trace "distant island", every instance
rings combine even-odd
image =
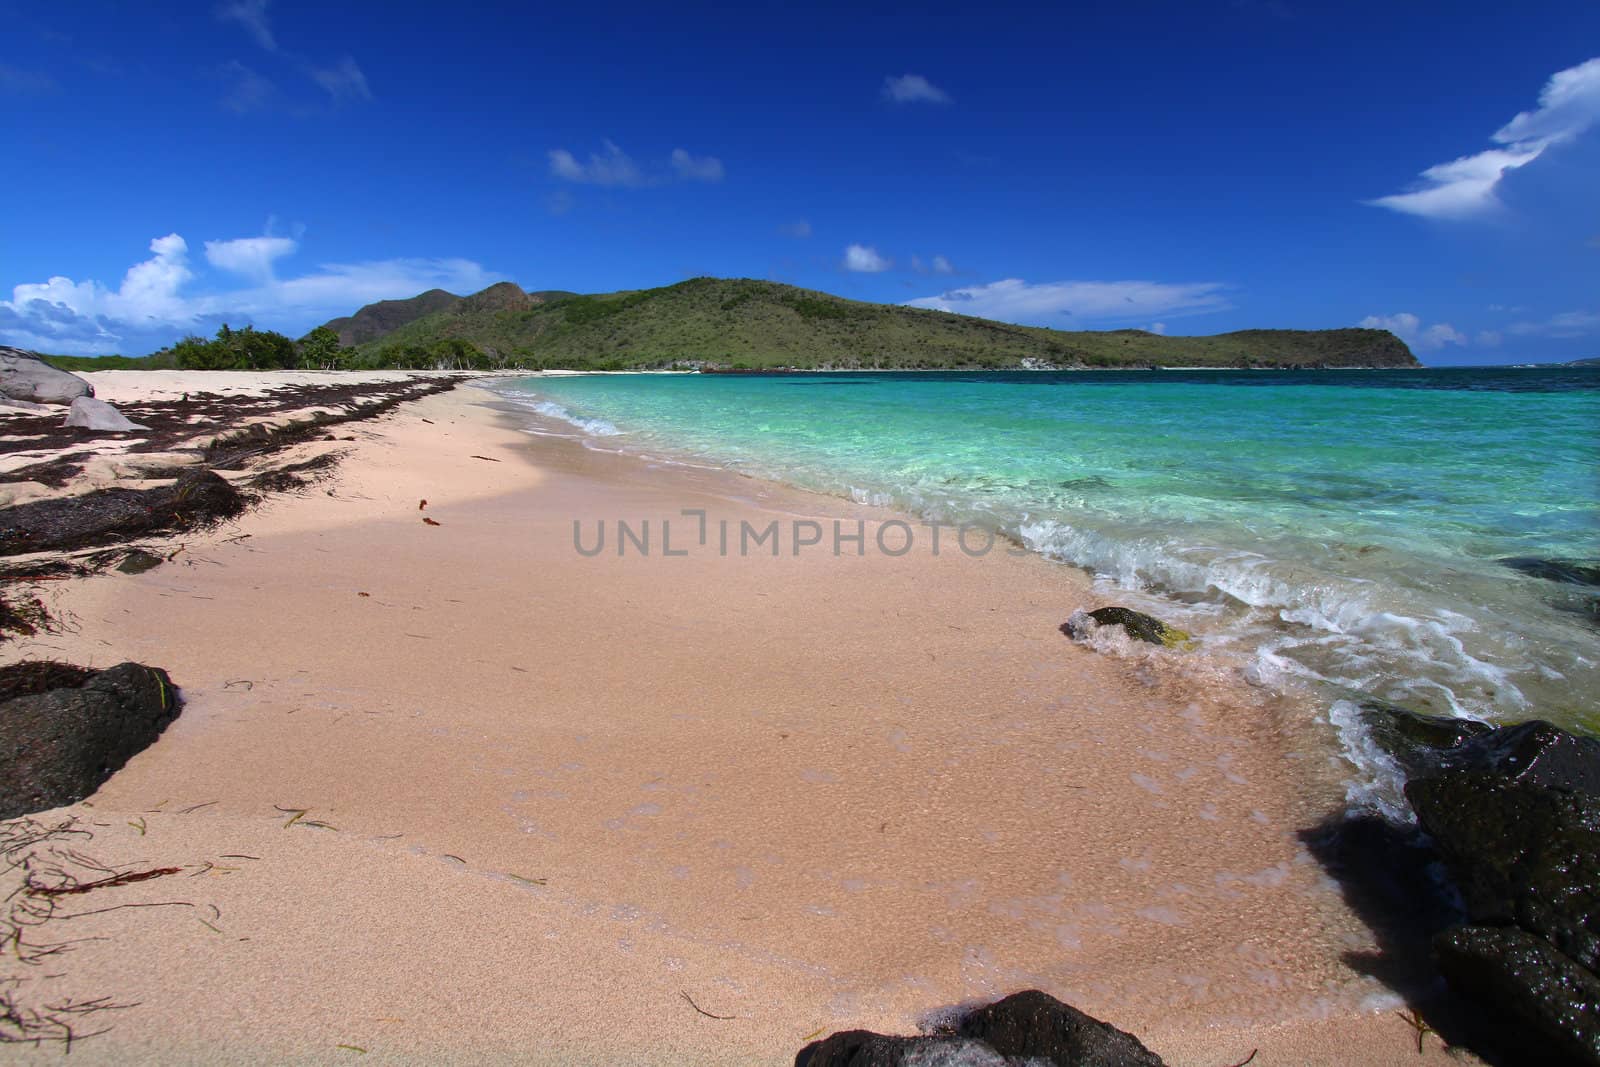
[[[193,336],[148,357],[47,357],[63,369],[155,368],[216,369],[326,369],[625,370],[670,369],[710,371],[952,370],[1052,370],[1168,368],[1312,369],[1325,368],[1419,368],[1407,344],[1388,330],[1357,328],[1314,330],[1255,329],[1207,336],[1168,336],[1143,330],[1069,331],[1018,325],[942,311],[863,302],[770,281],[698,277],[665,287],[596,294],[552,290],[529,292],[505,281],[464,297],[435,288],[408,299],[379,301],[318,327],[297,341],[271,331],[222,328],[212,340]]]
[[[1360,328],[1321,330],[1248,330],[1210,336],[1164,336],[1141,330],[1065,331],[1016,325],[946,312],[863,302],[769,281],[702,277],[660,288],[588,295],[559,291],[526,292],[508,281],[463,298],[435,289],[408,300],[382,301],[326,324],[358,366],[414,366],[457,354],[481,357],[486,364],[545,369],[641,369],[677,366],[699,369],[1059,369],[1174,366],[1287,368],[1419,367],[1406,344],[1388,331]]]

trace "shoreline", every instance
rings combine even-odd
[[[81,947],[64,968],[75,988],[142,1001],[75,1053],[124,1061],[230,1038],[232,1050],[316,1060],[347,1042],[381,1055],[619,1061],[788,1062],[814,1029],[908,1030],[921,1012],[1034,985],[1129,1031],[1174,1061],[1236,1062],[1257,1046],[1264,1062],[1320,1062],[1337,1034],[1339,1063],[1389,1063],[1415,1032],[1390,1011],[1360,1011],[1367,986],[1338,959],[1365,936],[1294,836],[1314,823],[1338,781],[1329,757],[1242,684],[1166,671],[1159,659],[1114,660],[1071,644],[1054,627],[1094,595],[1070,569],[1036,559],[582,559],[570,550],[573,518],[703,503],[730,516],[793,514],[884,523],[886,512],[743,477],[657,465],[527,433],[483,394],[457,387],[366,425],[327,494],[284,497],[190,544],[191,565],[70,582],[52,598],[80,631],[0,646],[0,654],[140,660],[169,669],[190,703],[164,736],[74,812],[96,828],[103,858],[215,863],[245,853],[229,872],[201,871],[231,941],[197,923],[103,918],[117,948]],[[168,885],[117,888],[128,902],[170,899]],[[287,826],[279,805],[329,828]],[[678,995],[737,1020],[704,1019]],[[283,981],[312,969],[319,989]]]

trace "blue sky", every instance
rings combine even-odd
[[[865,300],[907,302],[1062,328],[1142,327],[1177,333],[1376,324],[1395,329],[1430,364],[1600,357],[1600,5],[1592,3],[1302,3],[1295,0],[1035,6],[805,6],[318,4],[255,0],[156,5],[0,2],[0,105],[8,194],[0,199],[0,342],[58,352],[143,354],[184,334],[251,322],[297,335],[332,316],[437,285],[462,294],[508,278],[526,287],[600,291],[661,285],[699,274],[771,278]]]

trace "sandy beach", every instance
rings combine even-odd
[[[1346,771],[1331,738],[1264,691],[1182,652],[1086,649],[1057,630],[1074,610],[1104,604],[1079,571],[997,548],[978,558],[919,539],[902,557],[875,551],[878,530],[901,516],[729,474],[597,451],[468,383],[349,427],[330,477],[182,542],[183,551],[146,574],[102,573],[42,589],[58,631],[0,643],[0,663],[43,657],[102,667],[129,660],[165,668],[184,693],[183,715],[88,801],[31,818],[88,831],[70,846],[112,868],[180,868],[182,873],[101,891],[63,908],[48,932],[81,941],[41,966],[8,962],[18,996],[126,1005],[84,1017],[74,1062],[296,1062],[789,1063],[807,1040],[850,1027],[908,1034],[939,1008],[1036,987],[1138,1036],[1171,1064],[1353,1064],[1464,1062],[1399,1017],[1400,999],[1359,967],[1374,940],[1301,837],[1341,805]],[[266,376],[105,372],[89,376],[102,398],[122,404]],[[795,522],[864,528],[867,552],[789,551]],[[780,525],[780,553],[716,551],[720,522]],[[651,552],[617,551],[616,520],[652,524]],[[588,546],[602,522],[612,538],[592,557],[574,547],[575,520]],[[25,1063],[61,1056],[49,1045],[7,1049]],[[672,521],[674,556],[659,542],[661,519]],[[684,510],[707,514],[708,543]]]

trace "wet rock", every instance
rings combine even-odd
[[[1534,557],[1510,557],[1498,561],[1503,565],[1528,575],[1559,583],[1600,586],[1600,561],[1588,560],[1546,559]]]
[[[1580,790],[1600,797],[1600,739],[1572,734],[1544,721],[1534,720],[1489,731],[1451,749],[1441,760],[1445,769],[1491,772],[1508,780],[1563,789]]]
[[[1384,701],[1369,699],[1359,704],[1359,715],[1373,741],[1398,762],[1410,777],[1439,769],[1449,753],[1476,737],[1492,732],[1490,725],[1472,720],[1421,714]]]
[[[68,804],[87,797],[133,756],[151,744],[178,713],[179,702],[169,677],[161,669],[125,662],[94,674],[81,683],[20,696],[0,704],[0,820]]]
[[[126,553],[115,569],[121,573],[132,574],[139,574],[144,573],[164,563],[163,557],[154,554],[140,549],[134,549]]]
[[[1490,1007],[1513,1016],[1573,1062],[1600,1067],[1600,979],[1543,940],[1524,931],[1509,927],[1461,927],[1443,933],[1435,941],[1435,950],[1440,969],[1452,987]],[[1555,1057],[1541,1054],[1538,1048],[1524,1048],[1525,1062],[1551,1062]]]
[[[108,403],[89,396],[81,396],[73,400],[63,425],[99,432],[125,432],[147,428],[128,419]]]
[[[188,473],[170,485],[141,490],[121,488],[105,489],[75,497],[39,500],[0,509],[0,556],[51,549],[71,549],[125,541],[154,533],[198,527],[236,515],[245,508],[245,498],[225,480],[207,469]]]
[[[1093,631],[1090,621],[1099,626],[1122,626],[1130,636],[1149,643],[1169,647],[1181,647],[1191,640],[1190,634],[1173,627],[1150,615],[1119,606],[1108,606],[1089,612],[1075,612],[1061,628],[1062,632],[1075,639],[1087,638]]]
[[[78,397],[93,397],[93,388],[87,381],[68,372],[57,369],[44,362],[35,353],[11,347],[0,346],[0,396],[27,402],[51,404],[68,404]]]
[[[1133,1036],[1097,1020],[1035,989],[1012,995],[966,1014],[950,1032],[914,1037],[892,1037],[864,1031],[841,1032],[807,1046],[795,1058],[796,1067],[891,1067],[940,1064],[960,1065],[1053,1064],[1062,1067],[1160,1067],[1163,1061]]]
[[[1588,793],[1511,779],[1497,772],[1454,770],[1409,782],[1404,789],[1423,829],[1431,836],[1459,891],[1474,924],[1514,925],[1542,937],[1591,971],[1600,963],[1600,797]]]

